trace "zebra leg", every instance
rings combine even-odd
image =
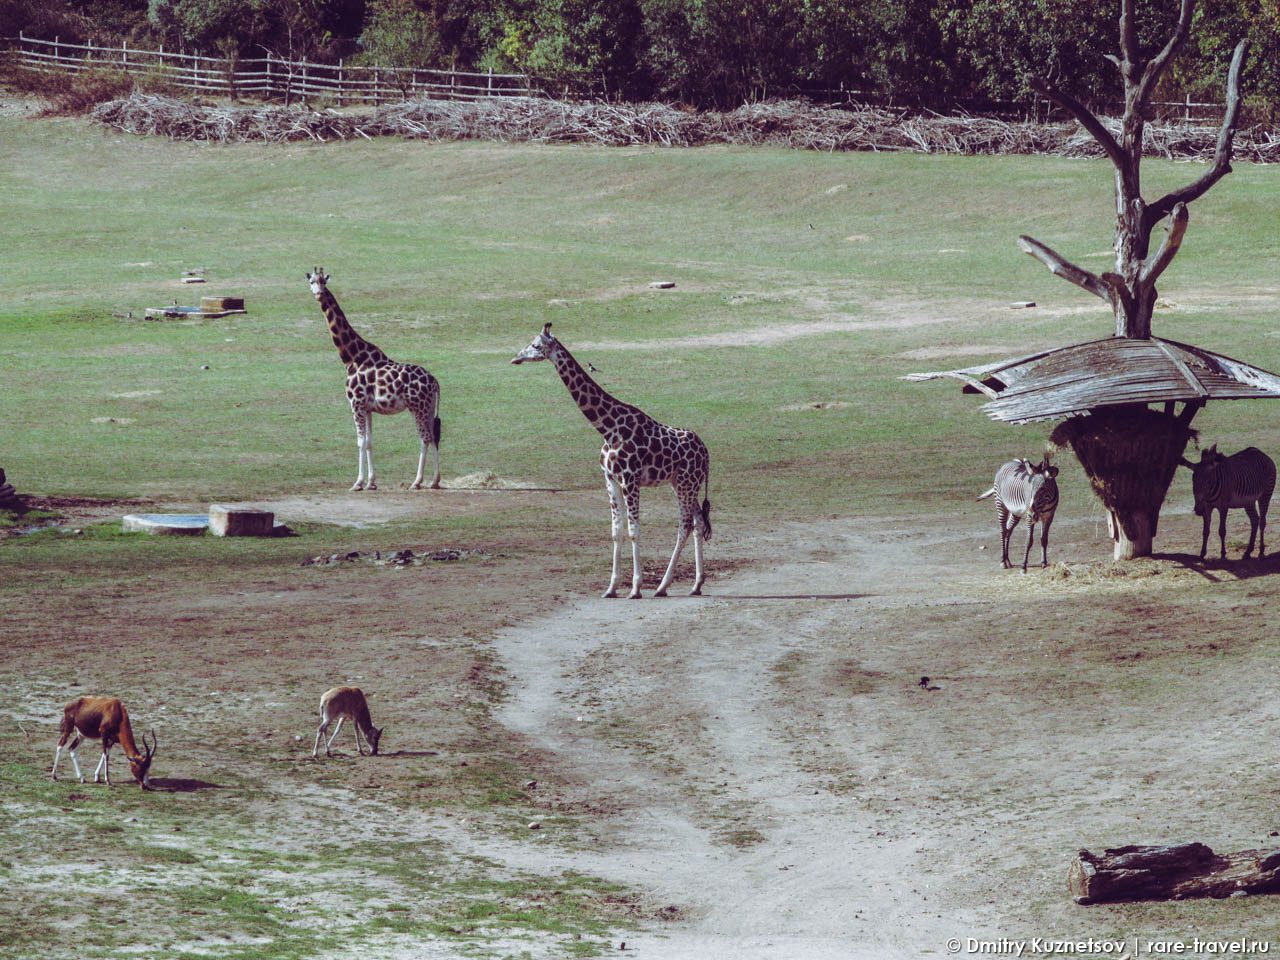
[[[1020,518],[1010,513],[1006,509],[1002,525],[1002,561],[1004,569],[1009,569],[1014,567],[1009,558],[1009,550],[1012,534],[1018,523]]]
[[[1250,539],[1247,547],[1243,555],[1243,559],[1250,558],[1253,550],[1259,529],[1259,518],[1257,510],[1254,504],[1250,503],[1245,505],[1244,509],[1250,520]]]
[[[1220,548],[1221,554],[1220,559],[1226,559],[1225,544],[1227,517],[1228,509],[1224,506],[1219,508],[1219,513],[1220,519],[1219,526]]]
[[[1042,527],[1041,543],[1042,549],[1042,568],[1047,568],[1047,545],[1049,534],[1049,530],[1053,519],[1052,514],[1043,520]]]
[[[1036,521],[1032,519],[1028,521],[1028,539],[1026,549],[1024,555],[1024,560],[1021,571],[1025,574],[1027,570],[1029,555],[1035,540],[1035,529]]]
[[[1207,550],[1207,543],[1209,535],[1212,516],[1212,509],[1206,504],[1203,520],[1202,545],[1199,556],[1202,561],[1206,558]]]

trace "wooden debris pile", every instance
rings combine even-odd
[[[1203,843],[1189,843],[1175,846],[1132,845],[1106,850],[1100,856],[1081,849],[1068,872],[1068,888],[1078,904],[1148,900],[1177,900],[1202,897],[1221,898],[1280,893],[1280,851],[1251,849],[1219,855]]]
[[[133,134],[162,136],[177,140],[217,142],[252,142],[325,141],[393,135],[412,139],[682,146],[717,144],[762,145],[829,151],[892,151],[969,154],[1047,154],[1074,157],[1103,156],[1099,145],[1076,123],[1040,123],[981,117],[918,115],[882,107],[832,108],[794,100],[749,104],[729,112],[693,112],[658,103],[562,102],[538,98],[501,98],[466,101],[419,100],[381,107],[371,114],[277,106],[207,106],[168,97],[135,93],[130,97],[101,104],[91,114],[97,122]],[[1148,125],[1145,135],[1147,152],[1173,159],[1211,159],[1216,145],[1216,127]],[[1280,160],[1280,137],[1258,127],[1237,133],[1234,156],[1243,161],[1270,162]]]

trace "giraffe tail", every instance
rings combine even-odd
[[[710,519],[711,507],[710,499],[704,498],[700,508],[700,532],[701,538],[705,541],[710,541],[712,534],[712,527]]]
[[[440,443],[441,435],[441,421],[439,417],[435,417],[433,420],[432,430],[433,442],[438,449]]]

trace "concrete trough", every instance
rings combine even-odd
[[[269,511],[212,504],[208,518],[210,531],[217,536],[272,536],[275,525],[273,512]]]
[[[128,532],[139,532],[155,535],[203,535],[210,524],[209,515],[167,514],[132,514],[123,517],[123,531]]]

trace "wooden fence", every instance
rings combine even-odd
[[[230,60],[172,51],[130,48],[126,43],[109,47],[32,39],[21,35],[10,40],[15,61],[32,70],[71,72],[107,68],[155,77],[168,86],[215,96],[297,99],[328,99],[339,105],[392,102],[424,98],[470,100],[488,97],[540,96],[528,75],[433,70],[315,63],[271,57]],[[973,100],[957,103],[956,108],[981,116],[994,116],[1010,119],[1063,119],[1067,116],[1047,101],[1023,102]],[[1156,119],[1200,123],[1218,123],[1224,108],[1222,104],[1194,102],[1188,95],[1185,101],[1151,103]],[[807,88],[797,92],[818,102],[900,106],[893,96],[880,91],[839,88]],[[1120,105],[1100,104],[1103,111]]]
[[[44,72],[78,72],[96,69],[111,69],[153,77],[165,85],[212,96],[298,99],[327,99],[342,105],[431,98],[469,100],[490,97],[535,96],[535,92],[526,75],[432,70],[315,63],[268,57],[231,60],[181,52],[130,48],[126,42],[117,47],[38,40],[19,35],[14,41],[13,58],[26,68]]]

